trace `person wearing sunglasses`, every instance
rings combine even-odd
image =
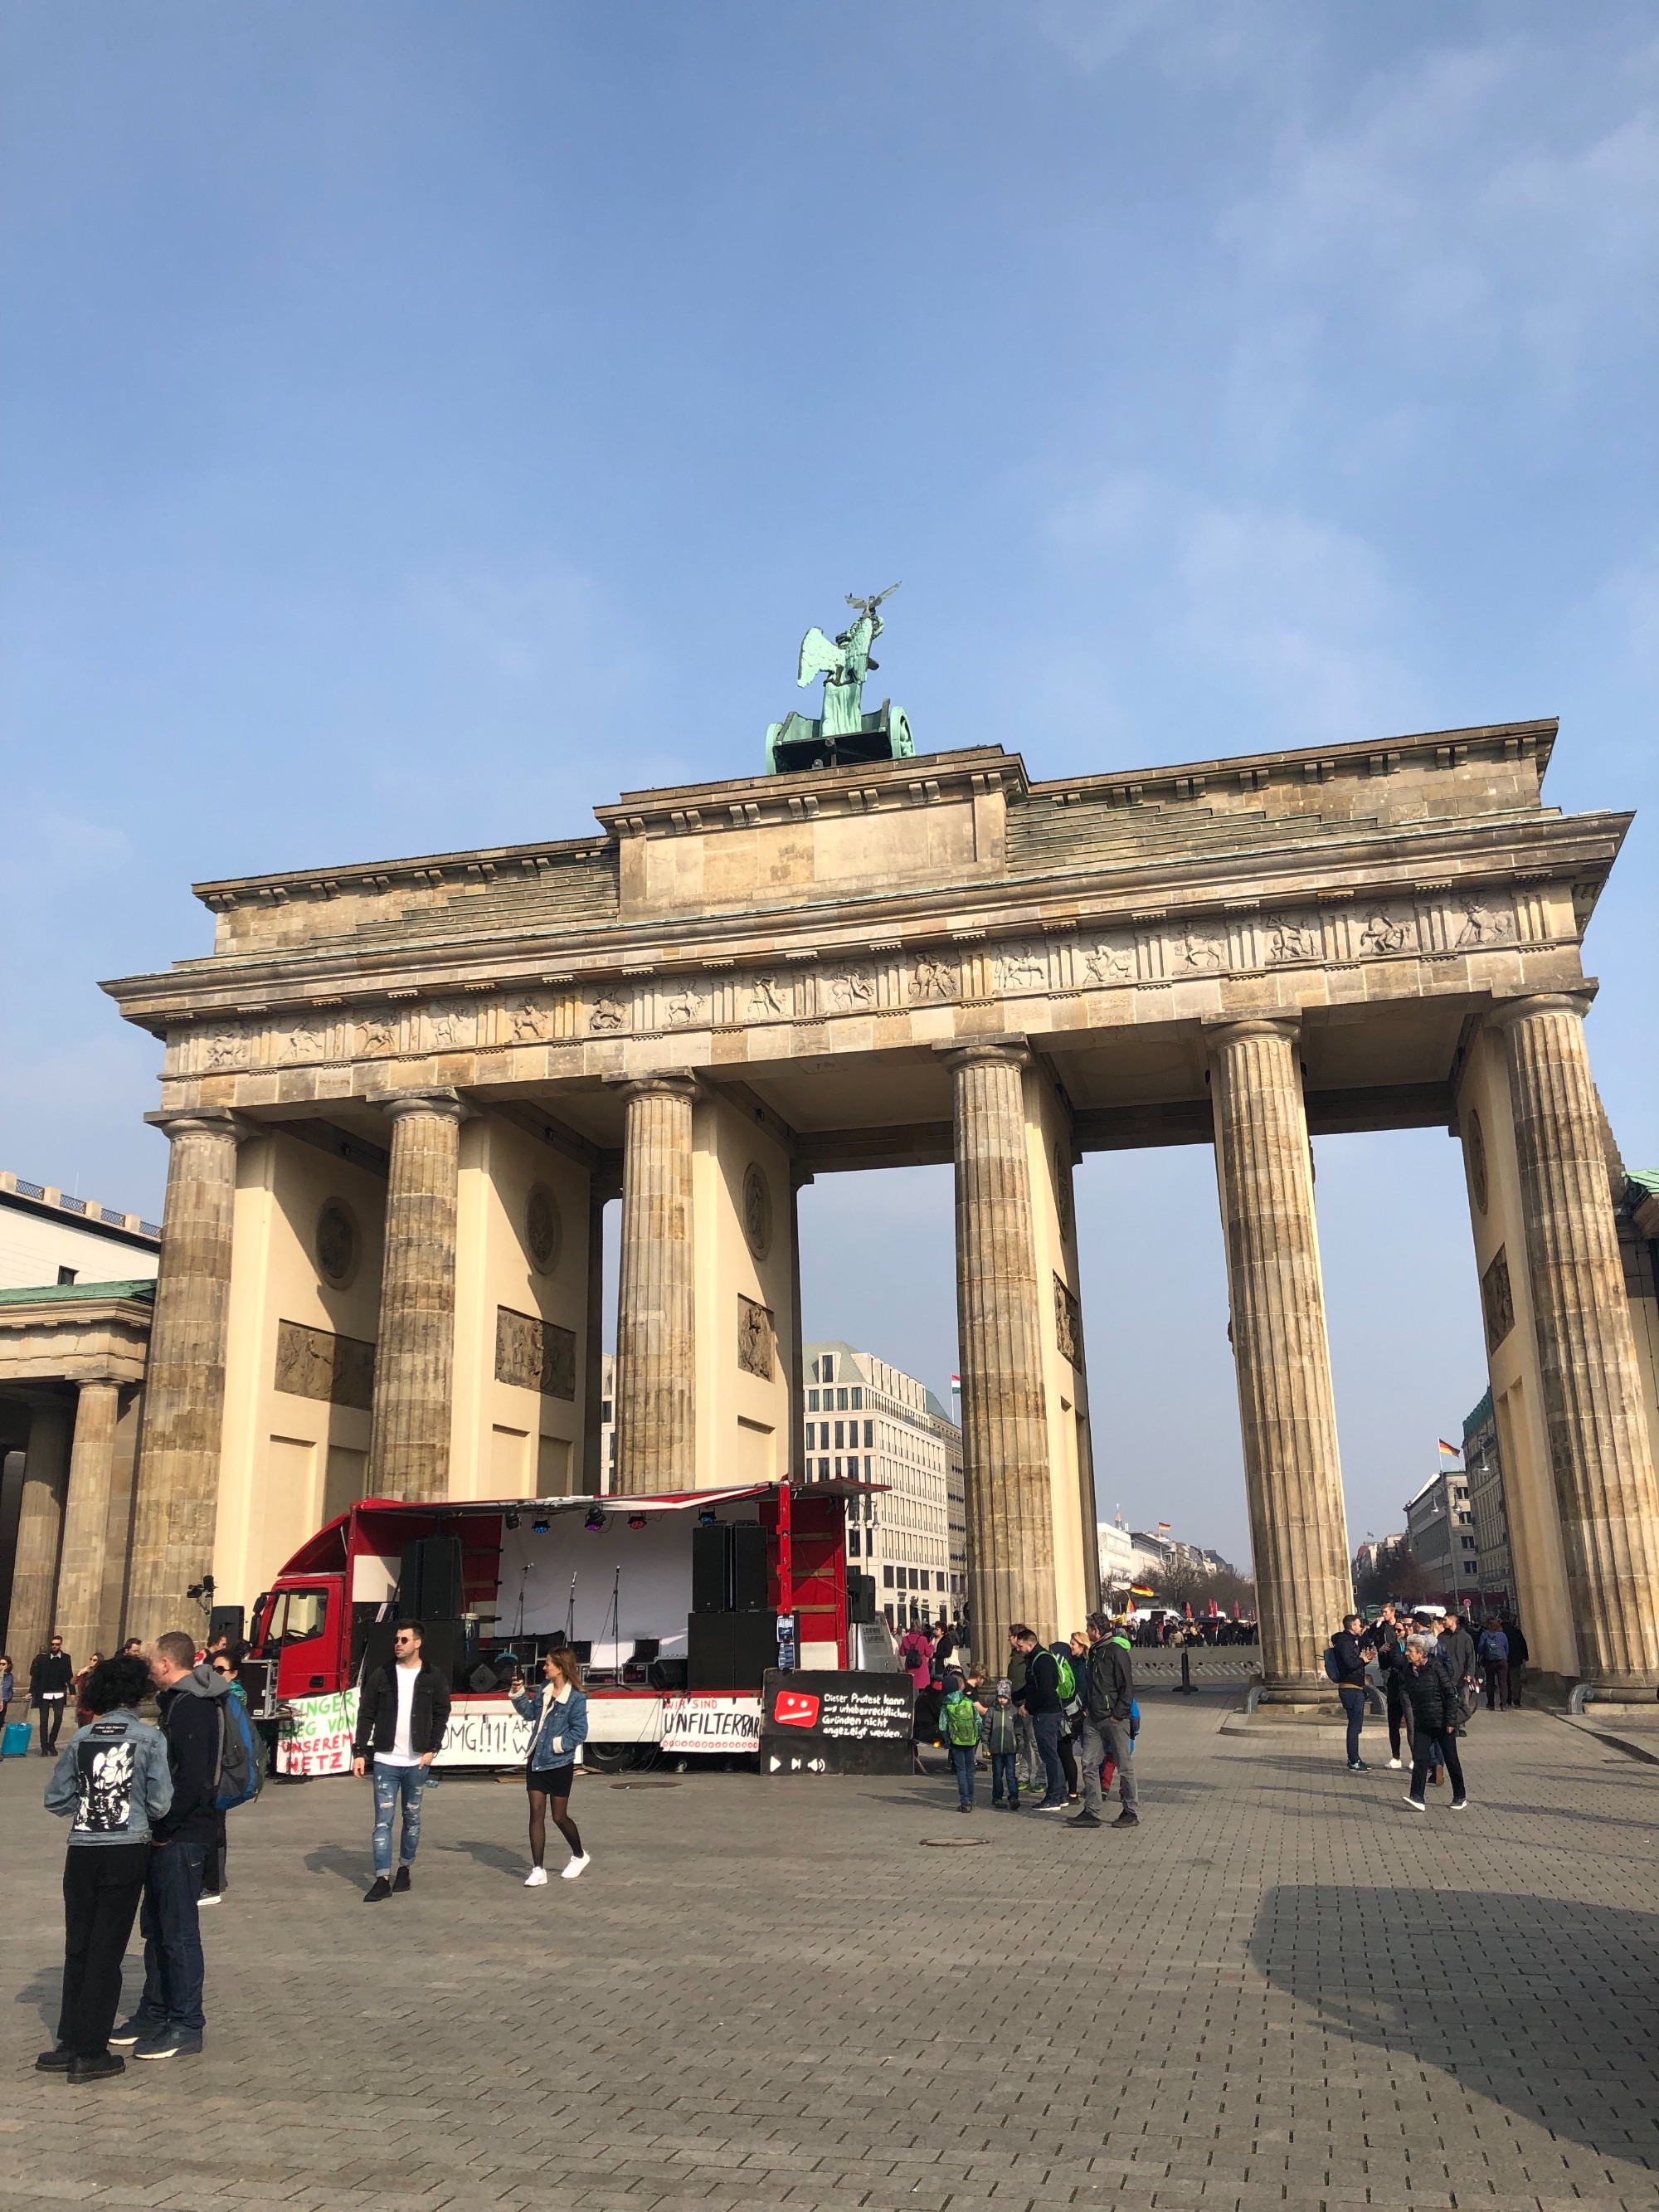
[[[372,1757],[375,1815],[373,1838],[374,1878],[363,1899],[376,1903],[410,1889],[412,1867],[419,1844],[422,1793],[448,1723],[451,1698],[447,1678],[422,1657],[423,1630],[419,1621],[399,1621],[394,1631],[392,1663],[375,1668],[363,1684],[354,1739],[353,1773],[362,1778]],[[398,1870],[392,1877],[392,1826],[402,1808]]]

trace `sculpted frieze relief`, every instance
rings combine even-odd
[[[741,1018],[751,1021],[772,1021],[789,1018],[793,1012],[793,993],[790,979],[772,974],[752,974],[744,979],[738,994]]]
[[[508,1006],[498,1033],[507,1043],[517,1045],[530,1045],[547,1041],[555,1035],[556,1012],[552,1006],[532,997],[527,997]]]
[[[1374,905],[1366,909],[1358,939],[1358,950],[1363,957],[1389,957],[1415,948],[1417,937],[1415,917],[1388,905]]]
[[[617,1034],[630,1026],[629,1009],[619,996],[608,993],[599,993],[587,1002],[586,1026],[590,1033],[601,1036]]]
[[[1133,939],[1101,936],[1083,940],[1077,948],[1080,980],[1086,988],[1108,988],[1133,982],[1137,973],[1136,951]]]
[[[666,994],[662,1001],[662,1017],[665,1026],[673,1029],[687,1029],[703,1025],[708,1018],[708,999],[704,992],[690,983],[684,983]]]
[[[999,949],[993,962],[996,989],[1003,994],[1048,990],[1050,982],[1048,950],[1045,944],[1020,943],[1005,945]]]
[[[820,1006],[826,1011],[842,1013],[855,1013],[873,1010],[878,1002],[878,983],[873,969],[861,964],[831,969],[820,979]]]
[[[1460,896],[1455,901],[1452,919],[1454,949],[1474,949],[1512,940],[1515,933],[1512,911],[1497,903],[1492,895],[1485,893]]]
[[[473,1006],[460,1003],[437,1002],[425,1008],[422,1018],[423,1042],[428,1049],[434,1051],[464,1050],[471,1048],[476,1042],[477,1016]]]
[[[915,957],[909,971],[910,998],[920,1004],[951,1003],[960,996],[960,971],[956,961],[944,956],[925,954]]]

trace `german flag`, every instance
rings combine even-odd
[[[1136,1598],[1148,1598],[1155,1595],[1152,1586],[1132,1585],[1130,1594]]]

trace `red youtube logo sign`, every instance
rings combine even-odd
[[[775,1723],[809,1729],[816,1725],[819,1716],[821,1701],[817,1694],[787,1691],[778,1692],[774,1711]]]

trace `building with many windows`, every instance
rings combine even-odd
[[[1515,1603],[1516,1585],[1492,1395],[1489,1389],[1465,1419],[1462,1429],[1465,1474],[1475,1538],[1480,1589],[1483,1606],[1501,1614],[1510,1613]]]
[[[1480,1597],[1481,1570],[1468,1480],[1462,1469],[1453,1468],[1435,1474],[1407,1504],[1407,1532],[1414,1555],[1445,1603],[1474,1606]]]
[[[848,1564],[875,1579],[878,1604],[893,1628],[960,1616],[965,1588],[966,1553],[960,1430],[927,1387],[874,1356],[840,1341],[804,1346],[805,1469],[809,1480],[853,1480],[885,1486],[885,1492],[848,1501]]]

